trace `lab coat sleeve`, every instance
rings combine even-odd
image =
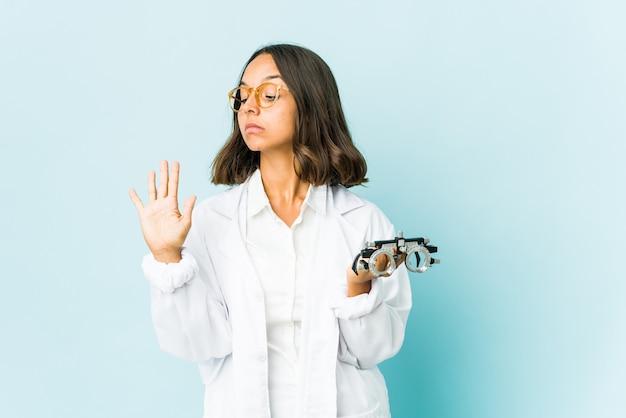
[[[347,297],[347,283],[338,288],[334,305],[334,311],[339,323],[340,332],[339,339],[339,360],[352,364],[356,367],[365,369],[372,367],[385,360],[394,356],[400,349],[404,339],[406,323],[412,302],[411,290],[407,270],[403,263],[390,277],[380,277],[372,280],[371,292],[353,297]],[[374,227],[368,240],[373,240],[396,235],[393,226],[381,214],[380,221],[373,220]]]
[[[370,368],[385,360],[394,356],[401,348],[404,338],[406,323],[411,306],[411,295],[406,268],[402,266],[393,273],[390,277],[373,279],[371,293],[350,297],[345,296],[340,304],[334,311],[339,320],[340,334],[339,359],[352,364],[360,368]]]
[[[151,254],[144,257],[142,267],[151,287],[151,313],[155,331],[161,349],[182,359],[199,362],[203,362],[224,357],[232,351],[231,332],[227,308],[215,279],[208,251],[197,231],[193,227],[183,249],[182,260],[178,263],[165,264],[156,261]]]

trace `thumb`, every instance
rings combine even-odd
[[[191,220],[191,216],[197,197],[193,195],[188,197],[185,201],[183,205],[182,215],[186,220],[190,222]]]

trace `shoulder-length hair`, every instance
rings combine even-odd
[[[329,67],[317,54],[303,47],[287,44],[276,44],[263,47],[257,50],[246,63],[239,79],[239,85],[248,64],[261,54],[270,54],[296,103],[297,111],[293,149],[295,155],[294,166],[299,178],[317,186],[325,184],[349,187],[367,182],[367,165],[363,156],[353,143],[342,108],[336,81]],[[237,114],[233,111],[233,131],[212,163],[212,182],[216,184],[234,185],[243,183],[259,167],[260,157],[259,152],[250,150],[244,142],[237,120]]]

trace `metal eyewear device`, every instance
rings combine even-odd
[[[420,273],[424,273],[428,268],[434,264],[439,264],[440,260],[431,257],[431,254],[436,253],[438,249],[436,246],[429,245],[430,239],[422,237],[414,238],[403,238],[403,231],[398,231],[397,236],[392,240],[383,240],[365,243],[362,249],[355,259],[351,268],[357,275],[359,270],[370,270],[376,277],[392,274],[396,268],[396,261],[399,260],[402,254],[406,254],[405,265],[409,271]],[[382,256],[386,257],[385,267],[381,270],[377,269],[378,259]],[[410,259],[414,254],[415,264]]]

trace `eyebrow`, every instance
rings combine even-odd
[[[263,82],[278,78],[282,79],[282,77],[280,74],[276,74],[274,75],[270,75],[264,78],[262,81]],[[247,86],[249,85],[242,80],[241,81],[241,85],[243,86]]]

